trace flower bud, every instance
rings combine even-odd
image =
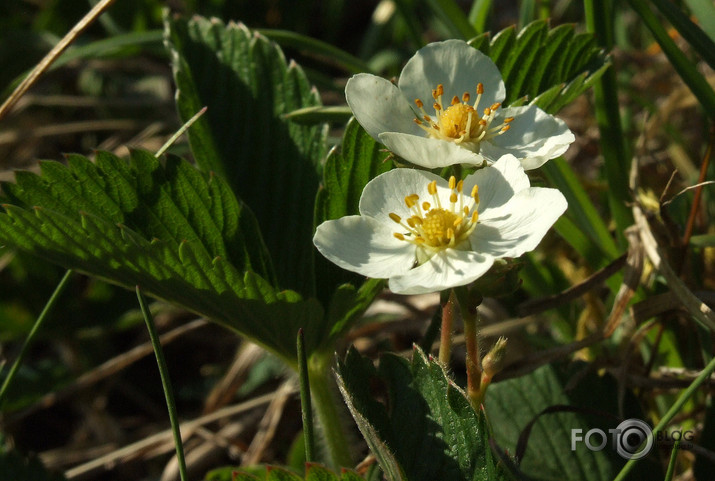
[[[500,337],[492,348],[482,360],[482,368],[485,375],[490,378],[499,372],[503,367],[506,351],[507,339],[503,337]]]

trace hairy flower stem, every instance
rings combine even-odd
[[[442,320],[440,338],[439,357],[439,361],[443,366],[447,367],[449,364],[451,356],[453,319],[455,310],[455,305],[456,299],[453,291],[450,291],[445,301],[444,298],[444,291],[442,297]]]
[[[322,434],[322,439],[327,449],[329,461],[333,468],[347,467],[354,466],[349,448],[350,444],[345,433],[343,421],[339,411],[340,407],[339,401],[336,397],[336,391],[332,371],[329,360],[329,356],[314,354],[309,360],[308,368],[310,381],[310,389],[319,424],[319,429]]]
[[[478,309],[479,301],[475,301],[468,291],[463,287],[459,287],[452,290],[459,302],[460,310],[463,319],[466,350],[467,392],[470,402],[475,410],[478,410],[483,398],[483,393],[480,387],[481,385],[482,370],[480,364],[479,339],[478,324],[479,318]]]

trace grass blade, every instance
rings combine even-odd
[[[619,108],[615,69],[609,68],[594,86],[596,116],[601,138],[601,150],[604,157],[604,164],[605,176],[609,186],[608,193],[608,198],[610,210],[618,228],[617,233],[620,245],[625,245],[624,230],[633,223],[632,215],[626,204],[631,200],[627,183],[628,162],[630,155],[623,133]],[[612,12],[613,4],[610,0],[585,0],[585,6],[587,27],[589,31],[595,33],[601,46],[609,50],[613,47],[613,30],[609,13]]]
[[[699,73],[695,66],[676,45],[644,0],[628,0],[629,4],[638,14],[644,22],[677,72],[701,104],[705,112],[711,119],[715,120],[715,93],[703,75]]]
[[[167,405],[178,461],[180,476],[182,481],[187,481],[188,479],[179,422],[170,379],[159,337],[155,326],[151,312],[139,286],[136,286],[136,293],[147,328],[157,361],[164,393]]]
[[[14,362],[0,389],[0,406],[2,405],[5,395],[17,372],[26,354],[28,349],[37,333],[59,298],[61,294],[67,286],[69,280],[73,271],[68,269],[64,276],[60,281],[47,303],[41,312],[27,337],[23,345],[17,358]]]
[[[699,26],[690,20],[676,5],[669,1],[665,0],[651,0],[656,7],[668,20],[679,33],[708,64],[710,67],[715,69],[715,44]]]

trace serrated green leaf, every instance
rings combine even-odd
[[[384,151],[381,145],[368,135],[355,119],[351,119],[347,124],[341,145],[333,149],[328,155],[324,169],[323,187],[318,193],[315,203],[315,226],[325,221],[359,213],[358,204],[364,187],[374,177],[393,168],[388,152]],[[319,255],[315,259],[316,281],[318,294],[327,309],[325,330],[329,332],[325,346],[330,347],[331,341],[343,334],[369,305],[385,283],[375,279],[364,281],[362,277],[339,268]],[[352,286],[362,284],[357,290]]]
[[[518,105],[524,97],[530,103],[535,103],[549,113],[554,113],[589,88],[596,79],[602,75],[604,68],[608,65],[606,56],[596,44],[592,34],[575,34],[574,25],[561,25],[549,30],[547,20],[538,20],[529,24],[517,34],[514,27],[509,27],[497,33],[490,42],[488,34],[479,35],[468,43],[490,56],[502,73],[507,93],[504,105]]]
[[[188,132],[192,152],[199,166],[206,171],[213,171],[225,178],[236,194],[253,209],[273,259],[280,285],[310,293],[313,287],[311,228],[315,195],[319,184],[320,162],[325,152],[326,129],[324,125],[305,126],[285,119],[284,115],[301,108],[321,105],[318,94],[309,84],[301,68],[294,63],[287,63],[279,47],[264,37],[247,29],[244,25],[195,17],[190,20],[166,19],[166,42],[172,53],[175,80],[178,88],[177,104],[181,118],[186,121],[205,105],[208,111]]]
[[[328,469],[323,466],[313,463],[306,463],[306,474],[305,481],[340,481],[340,479],[335,473]]]
[[[334,148],[329,154],[326,160],[323,183],[327,196],[319,205],[316,220],[316,226],[326,220],[339,218],[348,215],[358,214],[358,203],[364,187],[370,180],[380,174],[392,169],[393,165],[382,145],[369,136],[354,118],[348,122],[339,148]]]
[[[509,79],[509,94],[505,100],[506,105],[510,105],[517,98],[527,93],[524,87],[528,80],[538,85],[535,79],[531,79],[530,69],[544,63],[541,59],[543,54],[541,50],[533,47],[536,45],[541,45],[547,34],[547,26],[546,22],[533,22],[520,31],[509,53],[500,66],[500,70],[503,77]]]
[[[416,347],[411,362],[391,354],[382,356],[377,371],[369,360],[363,359],[352,349],[344,361],[338,364],[338,377],[341,391],[373,453],[389,480],[429,481],[440,479],[477,481],[505,479],[505,474],[492,456],[488,441],[489,435],[483,415],[474,411],[462,391],[449,379],[441,366],[436,361],[430,360]],[[372,398],[370,388],[376,381],[386,386],[389,409]]]
[[[273,466],[269,466],[266,468],[267,472],[266,481],[303,481],[303,478],[287,470],[277,467]]]
[[[323,344],[318,347],[328,350],[332,350],[335,342],[345,334],[370,305],[378,294],[384,289],[385,281],[381,279],[366,279],[358,290],[351,284],[341,284],[334,292],[325,316],[325,325],[323,329],[329,332],[324,338]]]
[[[9,199],[19,205],[6,204],[0,216],[0,242],[17,247],[65,267],[81,271],[129,288],[139,285],[147,293],[185,307],[237,331],[274,352],[290,365],[295,363],[295,334],[300,326],[320,334],[324,321],[322,308],[316,299],[304,300],[297,292],[277,290],[271,282],[270,262],[251,212],[239,202],[220,177],[200,173],[183,160],[169,156],[164,166],[150,153],[134,151],[131,157],[131,165],[107,152],[98,152],[96,164],[81,156],[71,156],[68,168],[58,163],[44,163],[41,176],[19,172],[15,184],[4,184]],[[307,352],[312,352],[323,337],[317,336],[307,342]]]
[[[623,421],[618,416],[617,386],[615,380],[607,376],[601,377],[592,372],[584,376],[581,370],[587,367],[583,364],[574,364],[569,366],[545,366],[527,375],[497,383],[491,386],[487,392],[485,408],[496,441],[503,448],[514,454],[521,432],[535,419],[520,467],[526,475],[535,480],[576,479],[584,481],[610,481],[626,462],[609,445],[601,451],[589,450],[584,443],[577,443],[575,452],[571,450],[572,429],[581,429],[581,435],[593,428],[600,428],[606,433]],[[641,470],[633,479],[662,479],[662,474],[655,463],[642,462],[638,465]],[[625,406],[627,416],[643,419],[634,398],[627,395]],[[552,412],[542,413],[545,409],[560,405],[581,408],[582,412],[567,412],[556,409]],[[580,380],[578,385],[565,388],[576,377]]]
[[[360,475],[353,471],[343,468],[341,474],[340,481],[364,481],[364,478],[360,476]]]

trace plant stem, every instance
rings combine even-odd
[[[700,206],[703,185],[699,185],[695,192],[694,198],[691,207],[683,237],[682,245],[686,248],[690,241],[692,235],[695,219]],[[715,141],[715,124],[711,124],[710,133],[710,138],[701,166],[699,178],[697,183],[701,184],[705,181]]]
[[[441,330],[440,334],[439,361],[445,367],[449,366],[451,356],[452,336],[452,331],[454,312],[456,299],[453,291],[450,292],[446,301],[442,303],[442,311],[441,315],[442,319]]]
[[[139,286],[136,289],[137,296],[141,309],[146,324],[157,361],[169,415],[178,461],[180,476],[181,481],[187,481],[188,479],[179,422],[170,379],[159,337],[156,330],[151,312]]]
[[[467,393],[473,408],[478,410],[483,398],[483,394],[480,388],[481,382],[481,374],[478,332],[478,322],[479,318],[478,309],[478,303],[471,302],[468,291],[463,287],[457,287],[453,291],[457,300],[458,300],[464,326],[464,332],[466,348]]]
[[[310,388],[324,441],[327,447],[330,462],[333,468],[350,467],[353,463],[349,448],[350,445],[343,427],[342,419],[339,410],[339,406],[330,364],[330,356],[316,353],[310,357],[308,368],[311,381]]]
[[[313,426],[312,407],[310,391],[310,381],[307,362],[303,329],[301,328],[298,333],[297,340],[298,364],[298,368],[300,384],[300,391],[303,431],[305,447],[306,462],[310,462],[314,461],[314,445]]]
[[[68,269],[65,274],[58,284],[50,298],[41,312],[22,346],[19,354],[12,366],[0,389],[0,405],[1,407],[6,393],[26,355],[27,351],[39,329],[58,300],[61,294],[66,287],[73,271]]]

